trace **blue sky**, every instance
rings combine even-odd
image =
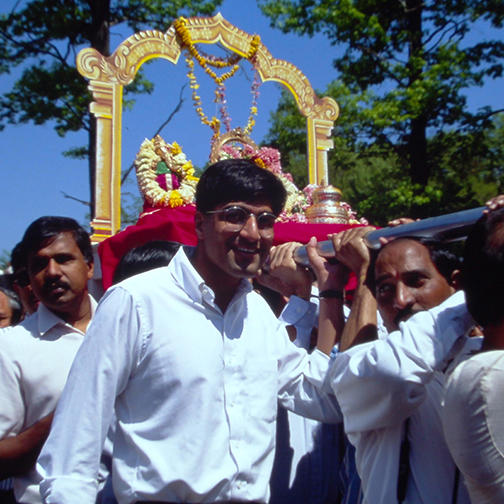
[[[0,167],[3,183],[3,193],[0,199],[0,210],[3,217],[0,250],[10,250],[18,242],[28,224],[41,215],[66,215],[86,224],[87,207],[64,197],[63,192],[81,200],[89,200],[87,162],[65,158],[62,153],[65,149],[86,144],[86,133],[74,133],[62,138],[57,135],[51,123],[40,126],[27,125],[6,127],[0,134],[0,146],[2,153]],[[323,90],[329,82],[338,76],[331,64],[336,51],[323,37],[305,38],[284,34],[269,27],[268,21],[259,10],[255,0],[225,0],[219,11],[227,20],[248,33],[258,33],[274,57],[291,61],[306,75],[315,89]],[[139,98],[133,110],[125,112],[123,118],[123,145],[122,164],[123,170],[130,165],[143,139],[150,136],[170,113],[177,103],[181,87],[186,81],[184,61],[181,57],[177,66],[163,60],[157,60],[146,66],[147,74],[155,84],[155,94]],[[183,108],[161,134],[167,142],[176,141],[181,144],[188,158],[198,165],[202,165],[207,161],[210,147],[210,130],[199,122],[193,109],[188,88],[185,90]],[[237,84],[229,83],[230,109],[232,127],[245,126],[251,99],[248,78],[252,77],[250,71],[235,78]],[[252,137],[257,142],[261,141],[268,130],[270,113],[275,107],[280,93],[278,85],[266,82],[260,89],[259,113]],[[503,79],[490,83],[483,89],[478,89],[469,94],[469,107],[475,108],[502,100]],[[209,90],[208,100],[203,96],[205,109],[210,116],[215,113],[211,99],[213,85],[201,76],[200,83]],[[6,92],[20,71],[16,70],[12,75],[0,75],[0,93]],[[111,41],[112,50],[131,33],[114,33]],[[138,194],[134,174],[124,189]],[[0,11],[6,11],[16,2],[3,0]],[[480,32],[473,35],[479,39]],[[338,181],[329,181],[336,185]]]

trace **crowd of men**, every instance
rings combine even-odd
[[[503,408],[500,395],[504,366],[504,196],[496,196],[467,238],[462,259],[440,244],[408,237],[384,242],[378,252],[371,251],[364,240],[368,227],[355,227],[331,236],[336,261],[319,256],[315,237],[307,245],[310,269],[294,262],[295,242],[273,247],[274,224],[285,203],[286,191],[275,175],[247,160],[224,160],[208,167],[196,187],[196,247],[156,241],[127,253],[116,272],[115,281],[96,304],[87,285],[93,275],[93,255],[87,232],[73,220],[65,217],[40,217],[29,226],[12,254],[12,275],[0,280],[0,372],[0,502],[78,504],[188,503],[355,504],[475,504],[504,502]],[[345,291],[350,274],[357,278],[353,292]]]

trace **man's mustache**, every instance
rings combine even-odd
[[[406,320],[416,313],[416,312],[411,309],[410,307],[403,308],[405,309],[400,310],[396,316],[393,321],[394,321],[395,326],[398,327],[400,322],[404,320]]]
[[[59,280],[57,281],[46,281],[43,286],[44,291],[49,291],[58,288],[68,289],[69,287],[68,283],[64,281]]]

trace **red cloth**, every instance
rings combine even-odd
[[[98,249],[101,263],[103,288],[107,289],[112,283],[113,274],[120,259],[128,250],[152,240],[169,240],[179,242],[186,245],[196,245],[197,241],[194,226],[195,205],[187,205],[173,209],[166,208],[158,209],[146,209],[141,215],[136,225],[129,226],[122,231],[100,243]],[[307,243],[313,235],[320,241],[327,239],[327,234],[334,233],[356,226],[341,224],[314,224],[291,222],[275,223],[275,236],[274,245],[292,241]],[[355,288],[355,279],[350,279],[347,290]]]

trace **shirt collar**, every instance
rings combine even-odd
[[[38,324],[38,330],[40,335],[42,336],[54,327],[59,324],[64,325],[71,329],[74,332],[84,333],[66,322],[49,309],[43,304],[40,302],[37,310]],[[91,295],[89,295],[91,306],[91,318],[93,317],[96,309],[97,303]]]
[[[195,251],[195,247],[183,246],[177,251],[170,264],[171,269],[176,280],[193,301],[201,303],[204,301],[207,303],[213,303],[215,298],[214,292],[205,282],[199,273],[194,267],[190,260]],[[240,296],[248,293],[253,290],[251,282],[243,278],[235,293],[234,297]]]

